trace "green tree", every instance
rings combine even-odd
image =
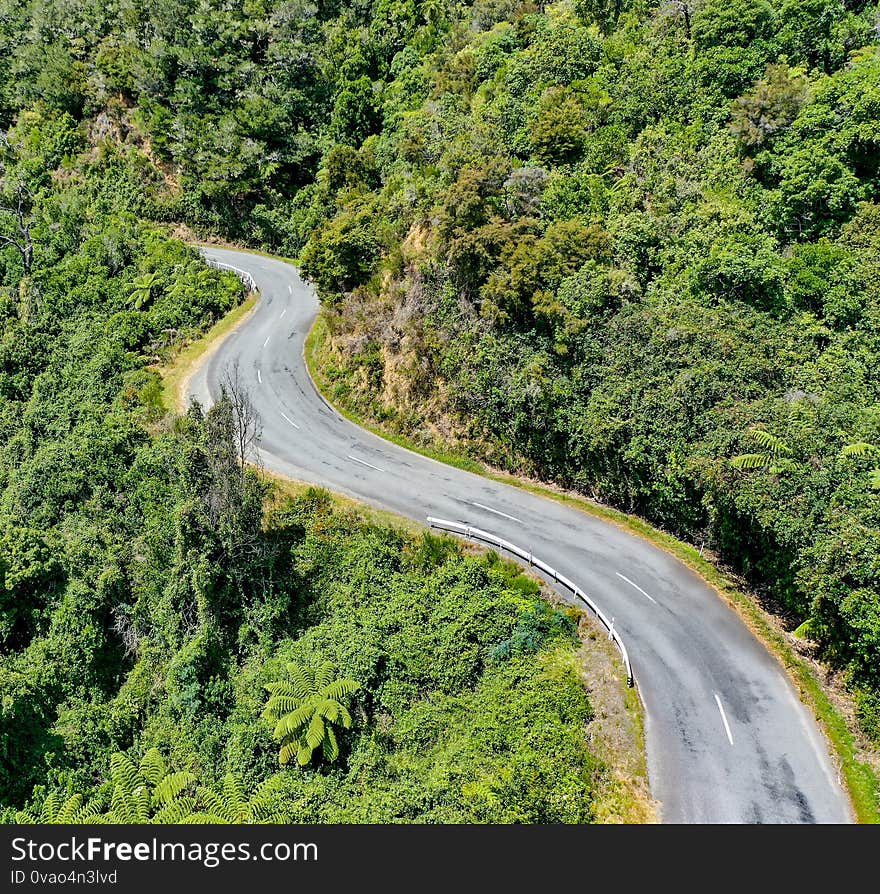
[[[785,65],[769,65],[763,78],[757,82],[751,90],[735,101],[732,108],[730,129],[747,149],[761,146],[770,141],[776,134],[794,121],[809,94],[807,81],[803,75]]]
[[[537,115],[530,128],[530,140],[534,150],[535,157],[544,164],[559,164],[570,161],[581,153],[587,141],[586,114],[576,95],[570,89],[563,87],[551,87],[543,94],[538,105]]]
[[[335,98],[330,123],[330,134],[335,143],[339,143],[358,148],[367,137],[377,131],[379,123],[379,108],[373,83],[368,77],[364,76],[345,84]]]

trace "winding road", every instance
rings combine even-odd
[[[391,444],[344,419],[317,394],[303,361],[304,340],[319,308],[314,292],[289,263],[256,255],[211,247],[202,249],[209,261],[233,267],[253,277],[261,296],[252,314],[217,347],[190,379],[187,394],[210,406],[228,369],[235,362],[262,420],[260,451],[265,467],[294,479],[317,483],[424,523],[428,515],[472,524],[525,547],[580,585],[613,620],[627,645],[646,712],[646,740],[652,793],[661,805],[661,819],[669,823],[839,823],[851,821],[850,805],[841,788],[825,740],[782,669],[737,616],[703,580],[661,549],[613,525],[547,498],[443,464]]]

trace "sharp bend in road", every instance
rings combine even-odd
[[[445,465],[393,445],[345,420],[316,393],[303,360],[304,340],[319,308],[313,291],[292,266],[276,259],[211,247],[202,250],[208,259],[246,271],[254,278],[261,296],[251,316],[220,345],[189,381],[189,395],[210,406],[225,373],[235,361],[262,420],[261,459],[269,469],[295,479],[317,483],[422,522],[430,515],[475,525],[525,547],[580,585],[610,617],[626,642],[646,711],[646,734],[650,782],[664,822],[848,822],[851,814],[821,733],[776,660],[758,642],[741,620],[705,582],[667,553],[617,527],[552,500]]]

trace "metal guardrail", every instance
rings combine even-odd
[[[428,516],[426,521],[432,527],[460,534],[469,538],[484,541],[499,547],[528,562],[530,566],[534,566],[567,588],[591,610],[609,632],[609,637],[614,640],[619,649],[626,669],[628,686],[634,686],[634,679],[631,664],[626,647],[614,626],[614,619],[609,620],[606,616],[586,593],[569,579],[528,551],[491,533],[466,524],[436,518]]]
[[[257,285],[253,276],[247,271],[234,265],[205,256],[205,260],[210,265],[222,269],[231,271],[237,274],[242,281],[253,291],[257,291]]]

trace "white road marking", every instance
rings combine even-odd
[[[495,509],[475,501],[467,501],[471,505],[505,518],[512,520],[521,524],[523,523],[521,519]]]
[[[263,344],[264,349],[267,345],[271,337],[271,333],[266,339]]]
[[[261,385],[262,383],[261,372],[259,368],[258,367],[257,372],[258,381]]]
[[[283,318],[286,313],[286,309],[288,308],[284,308],[279,318],[279,319]]]
[[[714,697],[721,716],[727,737],[731,746],[733,745],[733,740],[731,731],[725,712],[718,694],[714,692]]]
[[[292,426],[298,430],[301,427],[288,417],[285,413],[281,412],[282,417]]]
[[[616,572],[617,576],[632,586],[653,603],[657,604],[656,600],[649,594],[627,577],[619,572]]]
[[[348,454],[347,458],[355,462],[368,467],[376,471],[380,472],[384,472],[385,470],[375,466],[370,463],[358,458]]]
[[[289,283],[288,286],[288,291],[291,296],[293,294],[292,287]]]

